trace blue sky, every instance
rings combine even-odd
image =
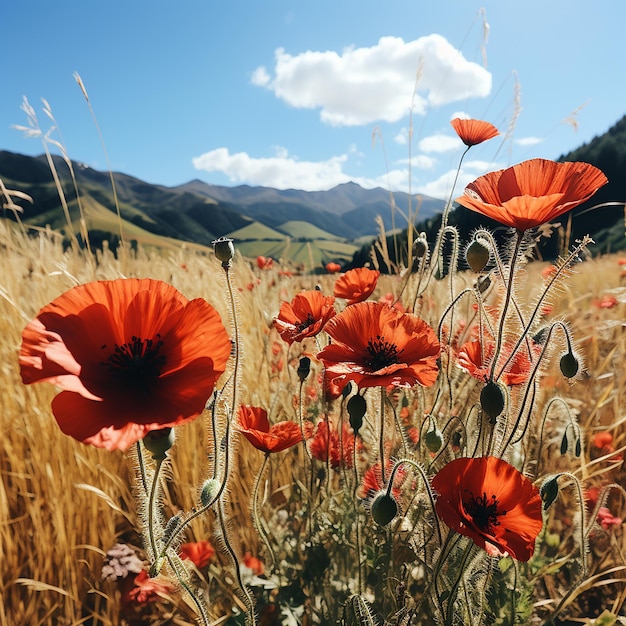
[[[464,115],[491,121],[503,135],[471,150],[465,159],[459,187],[486,171],[535,157],[556,158],[608,129],[626,113],[626,89],[623,39],[626,1],[540,0],[475,2],[468,0],[318,0],[314,2],[279,0],[248,1],[78,0],[5,0],[1,3],[3,96],[0,100],[0,148],[31,155],[42,153],[41,141],[11,127],[28,123],[20,107],[25,96],[46,132],[52,123],[42,110],[41,97],[48,101],[70,158],[105,171],[107,162],[87,104],[72,74],[80,73],[103,136],[112,169],[170,187],[197,178],[213,184],[245,184],[319,191],[353,179],[364,186],[409,190],[446,198],[462,147],[448,123],[453,116]]]

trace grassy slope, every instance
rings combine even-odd
[[[139,249],[137,256],[100,254],[97,264],[46,237],[23,238],[0,222],[0,364],[3,380],[0,390],[2,438],[0,452],[0,625],[32,624],[54,625],[88,623],[98,626],[122,626],[117,587],[99,578],[104,552],[119,540],[140,545],[140,539],[132,531],[137,519],[130,484],[133,463],[122,453],[112,453],[87,447],[61,434],[51,414],[50,403],[56,391],[48,384],[25,386],[20,381],[16,356],[23,327],[42,306],[76,283],[120,276],[150,276],[167,280],[189,297],[205,297],[228,319],[224,286],[214,258],[181,248],[167,254]],[[562,396],[581,406],[581,422],[589,432],[619,421],[624,414],[626,375],[622,362],[626,347],[623,329],[624,303],[613,309],[599,309],[592,304],[608,290],[623,295],[615,257],[583,263],[555,304],[554,314],[567,318],[585,356],[591,378],[572,384],[557,377],[549,384],[557,386]],[[244,347],[242,400],[271,405],[275,414],[293,415],[292,390],[282,396],[275,391],[276,379],[270,376],[273,336],[267,330],[282,298],[320,283],[325,293],[332,293],[333,276],[286,278],[274,271],[261,274],[239,259],[231,272],[240,287],[259,277],[256,288],[238,292]],[[191,485],[200,484],[206,474],[205,433],[201,419],[178,430],[172,473],[178,481],[169,483],[168,513],[193,506],[197,493]],[[258,536],[250,524],[248,507],[251,485],[263,458],[243,441],[229,497],[241,550],[257,550]],[[195,523],[188,540],[211,539],[210,515]],[[374,296],[398,289],[397,277],[383,276]],[[194,624],[181,603],[176,617],[157,623]],[[540,266],[528,268],[529,287],[539,282]],[[626,436],[623,426],[614,431],[616,447],[623,444]],[[210,574],[221,581],[226,576],[215,560]],[[291,468],[274,466],[277,476],[289,475]],[[274,463],[288,463],[288,453],[273,459]],[[297,253],[309,254],[305,245]]]

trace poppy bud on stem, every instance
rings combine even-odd
[[[490,257],[490,251],[486,240],[479,238],[475,238],[468,246],[465,252],[466,261],[470,268],[476,273],[482,272],[489,261]]]
[[[235,252],[233,240],[227,237],[220,237],[212,242],[216,258],[221,262],[224,269],[230,267]]]
[[[152,455],[154,460],[158,460],[162,461],[167,457],[169,449],[173,446],[175,439],[175,433],[173,428],[166,428],[149,432],[142,440],[144,446]]]
[[[362,426],[363,422],[363,418],[366,412],[367,407],[365,398],[361,395],[357,393],[348,400],[347,404],[347,408],[349,415],[349,420],[350,424],[356,436]]]
[[[311,362],[310,358],[305,356],[300,359],[299,364],[297,370],[297,374],[301,383],[309,376],[311,366]]]
[[[493,381],[488,381],[481,391],[480,396],[480,403],[483,410],[489,418],[491,424],[495,424],[497,417],[503,412],[505,405],[505,394],[501,385]]]

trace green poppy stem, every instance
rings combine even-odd
[[[381,476],[383,487],[386,482],[385,459],[384,443],[385,427],[385,414],[386,392],[385,388],[381,386],[380,419],[379,449],[379,455],[381,466]]]
[[[252,512],[253,522],[267,550],[271,560],[271,565],[270,569],[273,570],[275,566],[275,555],[270,541],[263,527],[259,513],[258,506],[258,498],[260,483],[271,453],[265,453],[262,465],[256,477],[253,490],[252,501]]]
[[[506,281],[506,292],[501,314],[498,331],[495,338],[495,347],[494,354],[491,366],[490,376],[490,380],[494,380],[496,367],[504,339],[504,330],[509,306],[511,302],[513,291],[514,274],[520,252],[521,246],[524,236],[524,231],[517,231],[515,244],[509,267],[509,275]],[[505,280],[504,275],[501,279]]]

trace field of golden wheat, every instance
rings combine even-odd
[[[117,582],[101,579],[107,551],[120,542],[144,550],[133,488],[137,462],[130,453],[94,448],[62,434],[49,408],[56,391],[52,385],[23,385],[18,362],[22,330],[42,307],[75,285],[124,277],[150,277],[168,282],[188,298],[203,298],[214,306],[232,333],[227,284],[217,258],[181,247],[177,252],[150,250],[88,253],[75,247],[66,248],[55,233],[27,234],[0,220],[0,363],[2,368],[0,470],[0,625],[117,625],[137,623],[193,624],[196,618],[193,604],[178,590],[136,610],[124,606],[123,589]],[[580,455],[562,454],[562,430],[553,430],[550,421],[541,435],[547,444],[540,461],[542,473],[569,472],[585,485],[626,484],[626,473],[622,460],[626,443],[626,277],[616,255],[578,262],[550,302],[549,316],[566,320],[584,361],[585,374],[572,383],[558,373],[558,366],[546,369],[540,385],[563,400],[580,427]],[[300,275],[277,263],[261,270],[255,263],[236,254],[230,273],[236,301],[241,363],[237,395],[242,403],[267,407],[276,419],[297,419],[298,378],[295,372],[301,351],[282,345],[272,322],[282,304],[304,289],[332,293],[335,275]],[[575,500],[565,487],[557,505],[546,514],[547,544],[562,541],[559,557],[550,558],[548,549],[535,564],[530,602],[535,624],[545,607],[559,607],[558,623],[586,623],[602,614],[613,616],[593,623],[612,624],[624,619],[626,543],[621,518],[626,517],[626,498],[615,489],[604,503],[618,523],[595,524],[589,535],[584,579],[562,576],[562,560],[577,559],[571,508]],[[177,428],[177,438],[161,501],[166,518],[198,505],[198,487],[205,481],[213,452],[205,418]],[[250,501],[263,455],[234,436],[234,463],[225,501],[229,529],[238,554],[257,556],[268,564],[269,557],[251,518]],[[236,592],[236,576],[226,551],[219,548],[201,575],[208,590],[211,623],[224,623],[246,609]],[[305,475],[300,472],[306,460],[303,451],[289,451],[273,458],[261,488],[266,512],[282,506]],[[436,328],[448,296],[444,281],[432,285],[421,304],[421,316]],[[198,517],[185,533],[185,542],[209,541],[219,546],[214,513]],[[402,276],[381,276],[372,298],[396,300],[402,290]],[[547,263],[531,263],[525,268],[522,292],[530,301]],[[327,623],[295,611],[298,620],[261,611],[261,623]],[[457,292],[474,280],[470,272],[457,273]],[[578,589],[560,606],[573,579]],[[267,525],[270,532],[281,522],[275,520]],[[595,435],[606,436],[603,449]],[[294,525],[296,520],[288,517],[281,523]],[[325,578],[324,585],[342,584]]]

